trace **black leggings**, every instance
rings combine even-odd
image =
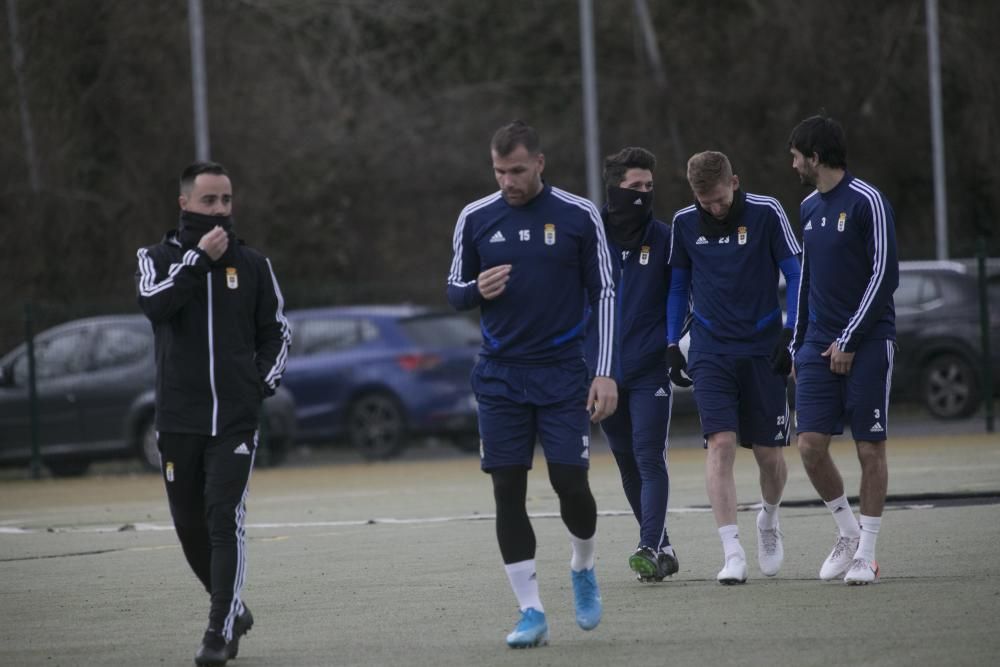
[[[526,497],[528,469],[520,466],[491,469],[496,507],[496,531],[502,557],[505,565],[535,558],[536,538],[526,510]],[[560,513],[564,523],[571,534],[581,539],[588,539],[595,534],[597,517],[596,504],[589,486],[587,467],[553,463],[548,463],[549,480],[560,501]]]

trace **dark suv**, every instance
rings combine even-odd
[[[900,282],[894,296],[899,351],[895,359],[892,390],[902,397],[920,400],[933,416],[944,419],[964,418],[972,415],[982,403],[984,383],[976,265],[973,260],[952,261],[909,261],[900,263]],[[988,267],[988,298],[989,302],[991,363],[994,388],[1000,387],[1000,264],[992,260]]]
[[[121,315],[88,318],[65,323],[38,334],[34,340],[40,451],[43,461],[55,476],[83,474],[94,460],[137,456],[150,470],[160,468],[153,418],[155,371],[152,327],[143,315]],[[0,465],[23,464],[31,459],[31,429],[26,344],[22,344],[0,359]],[[278,463],[295,431],[294,401],[288,391],[280,387],[278,392],[264,402],[267,447],[259,452],[262,463]]]

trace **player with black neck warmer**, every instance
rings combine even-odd
[[[240,641],[255,622],[242,597],[247,557],[245,527],[247,487],[258,444],[257,430],[264,397],[274,394],[281,379],[292,335],[283,311],[283,299],[269,258],[235,239],[232,227],[233,187],[226,169],[218,163],[197,162],[184,169],[179,182],[180,223],[157,244],[138,249],[136,281],[138,304],[153,326],[157,367],[155,417],[161,472],[175,529],[187,562],[208,593],[208,625],[194,659],[195,665],[223,665],[238,654]]]
[[[732,199],[727,208],[718,208],[721,214],[717,215],[710,210],[706,210],[696,198],[695,205],[699,214],[699,229],[702,236],[713,238],[729,236],[736,232],[738,224],[742,217],[745,206],[745,194],[738,186],[732,193]]]
[[[648,224],[652,219],[652,191],[642,191],[611,185],[607,185],[608,202],[606,212],[605,227],[608,238],[616,245],[623,249],[632,250],[638,248]]]
[[[177,238],[183,248],[188,249],[197,246],[202,237],[217,227],[221,227],[228,237],[230,245],[235,241],[235,234],[233,230],[232,219],[230,215],[207,215],[188,210],[180,210]]]
[[[678,561],[666,529],[669,481],[665,457],[670,416],[671,388],[664,356],[667,348],[665,308],[670,284],[669,254],[670,227],[653,216],[653,172],[656,163],[655,156],[644,148],[628,147],[606,158],[604,175],[608,202],[602,213],[608,252],[610,254],[618,306],[615,312],[615,377],[619,390],[619,407],[614,414],[600,422],[620,470],[624,492],[640,528],[636,550],[629,555],[627,563],[640,582],[658,582],[678,571]],[[596,359],[596,317],[592,317],[587,339],[588,361],[593,365]]]
[[[686,172],[695,202],[674,214],[670,262],[672,281],[667,309],[670,374],[676,383],[692,384],[706,445],[706,486],[724,553],[724,564],[716,579],[723,584],[743,584],[747,578],[746,554],[739,540],[734,472],[736,446],[751,448],[759,468],[762,509],[756,523],[759,568],[764,576],[776,576],[783,562],[784,551],[777,513],[788,474],[782,449],[789,441],[789,416],[786,398],[786,379],[790,364],[788,345],[796,312],[801,250],[780,203],[774,198],[744,192],[728,158],[718,151],[704,151],[689,158]],[[783,327],[781,307],[777,299],[779,271],[785,276],[787,317]],[[687,360],[679,347],[685,322],[692,322]]]

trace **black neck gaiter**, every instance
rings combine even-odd
[[[231,216],[222,216],[206,215],[184,210],[180,212],[178,238],[183,248],[191,248],[197,245],[202,236],[217,226],[221,227],[229,234],[231,244],[234,240]]]
[[[628,250],[635,250],[639,245],[645,233],[646,227],[652,215],[652,191],[646,192],[609,186],[607,189],[608,201],[606,230],[608,236],[618,247]]]
[[[741,218],[745,207],[745,195],[741,189],[737,189],[734,193],[733,202],[725,218],[720,220],[711,215],[708,211],[704,210],[696,200],[695,205],[699,213],[699,228],[701,236],[710,237],[721,237],[728,236],[734,233]]]

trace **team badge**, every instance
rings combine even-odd
[[[738,234],[738,245],[745,245],[747,241],[747,228],[744,226],[739,226],[737,230]]]
[[[228,289],[238,289],[238,282],[237,269],[234,267],[226,267],[226,281]]]
[[[174,482],[174,462],[166,462],[164,467],[165,477],[167,482]]]
[[[546,245],[554,245],[556,242],[556,232],[554,224],[549,223],[544,225],[544,241]]]
[[[646,245],[642,245],[640,251],[639,263],[642,265],[647,265],[649,260],[650,252],[650,246]]]
[[[846,212],[841,212],[838,217],[837,228],[838,232],[843,232],[845,228],[846,218]]]

